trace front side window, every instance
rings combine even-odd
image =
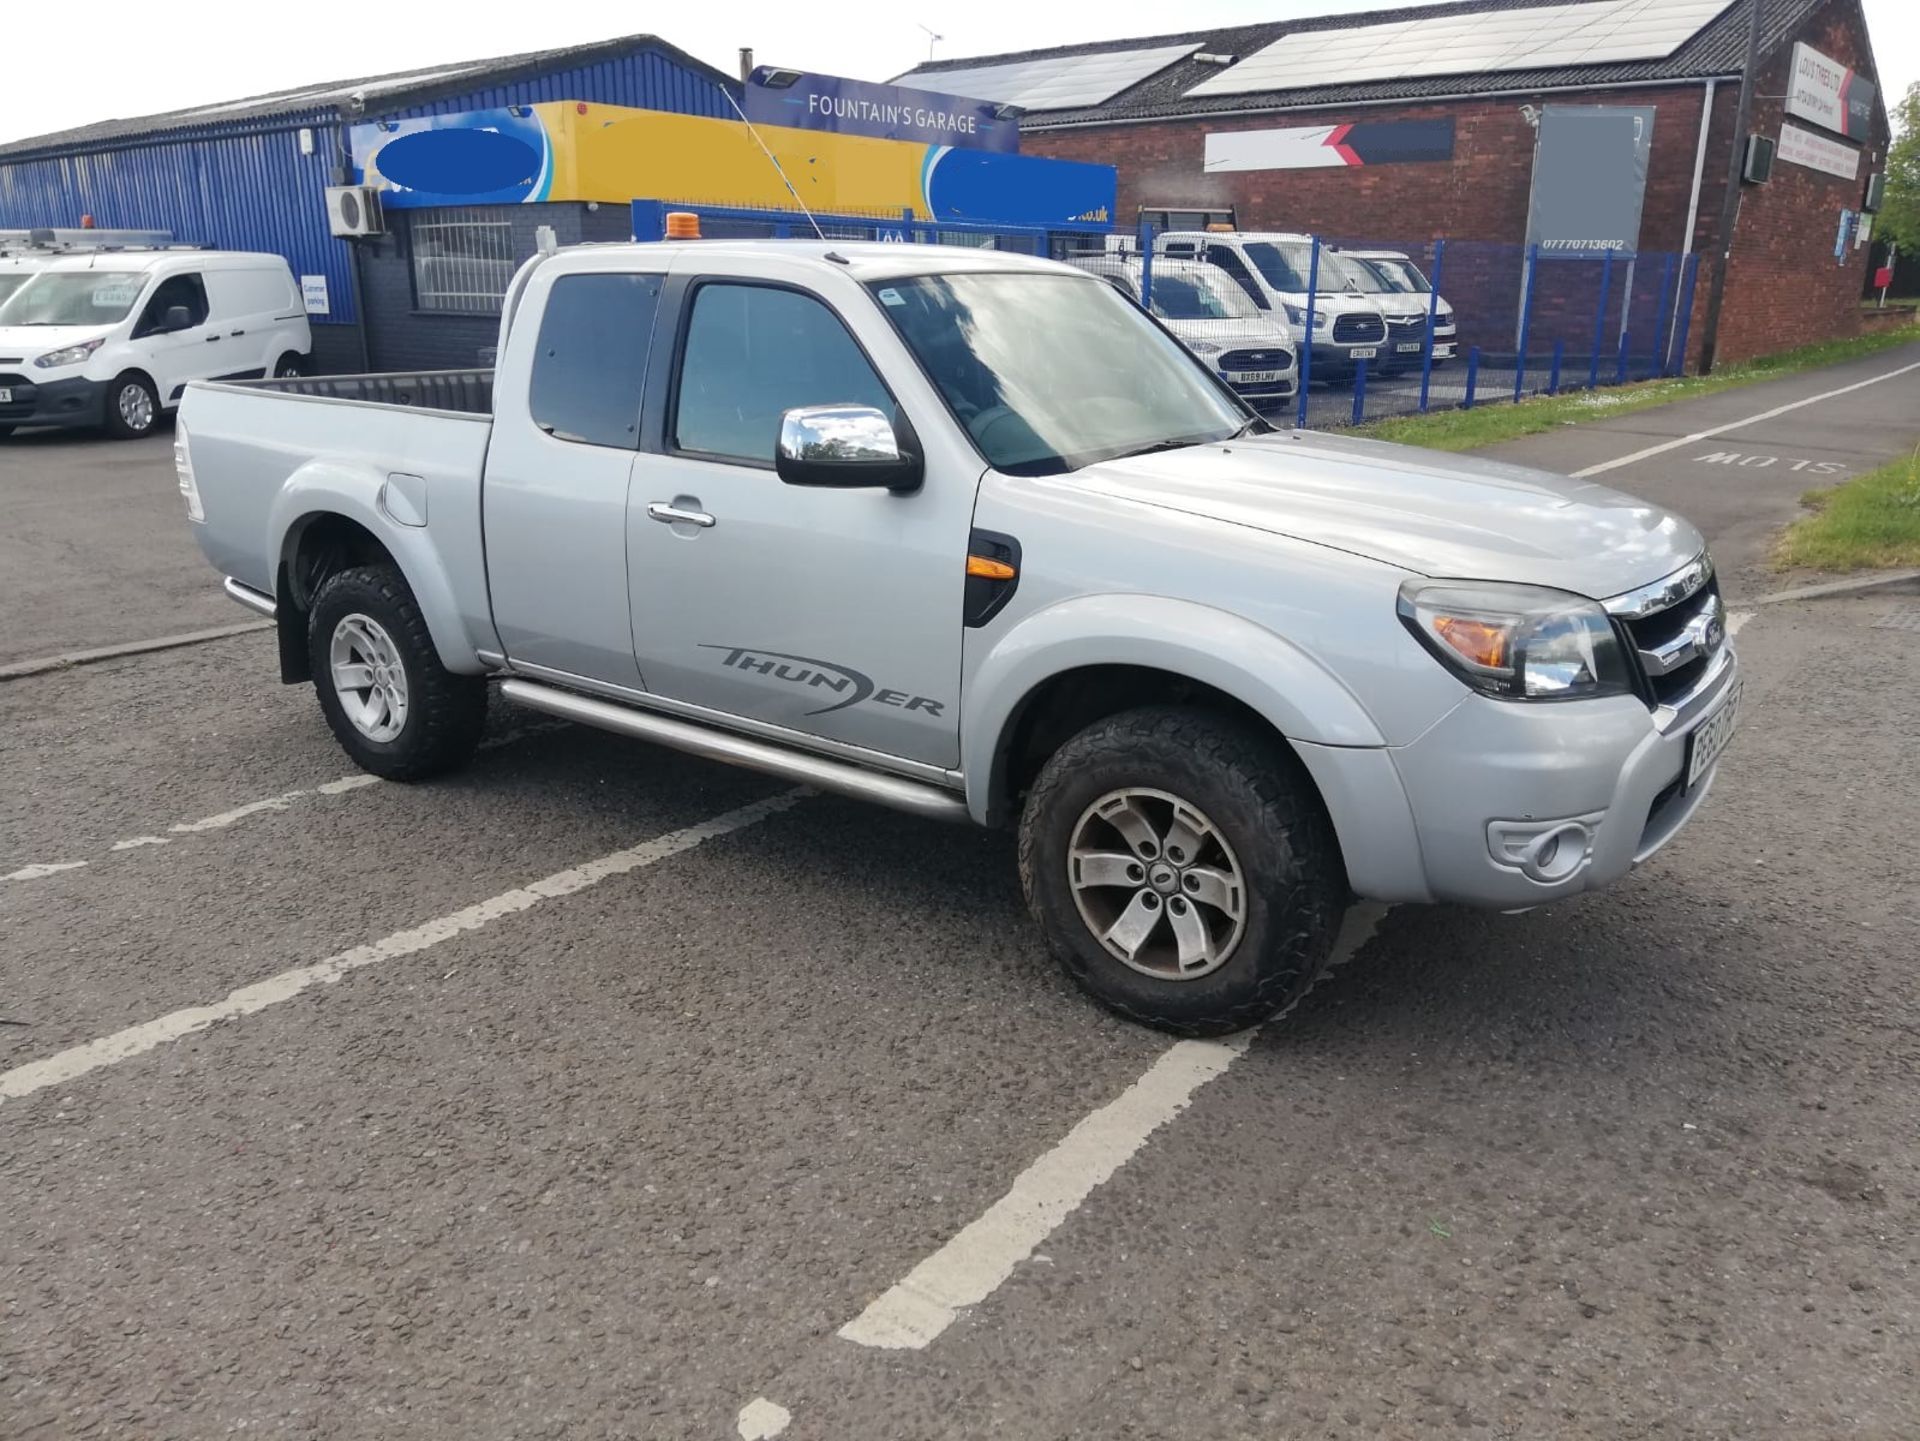
[[[1224,246],[1212,246],[1205,252],[1208,262],[1218,267],[1233,279],[1260,310],[1270,309],[1270,303],[1244,262],[1234,250]]]
[[[756,285],[715,282],[702,285],[696,293],[681,362],[673,434],[676,449],[772,467],[783,413],[790,408],[822,404],[856,404],[896,413],[891,396],[838,316],[817,298],[794,291]]]
[[[492,212],[458,207],[428,212],[410,223],[415,301],[420,310],[478,314],[498,314],[515,269],[511,222],[491,218]]]
[[[1056,475],[1127,454],[1225,439],[1239,431],[1248,418],[1177,341],[1097,277],[1028,273],[952,273],[875,282],[871,288],[880,305],[989,464],[1006,475]]]
[[[641,274],[581,274],[561,277],[551,288],[541,320],[530,385],[529,408],[535,424],[557,438],[579,443],[637,449],[641,400],[662,276]]]
[[[115,324],[126,318],[138,300],[148,278],[143,272],[80,271],[44,272],[32,278],[0,307],[0,326],[86,326]]]
[[[176,306],[188,311],[188,329],[204,325],[210,312],[204,282],[198,274],[182,274],[167,278],[158,285],[144,308],[133,333],[134,339],[159,332],[165,324],[169,311]]]

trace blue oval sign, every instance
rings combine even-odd
[[[532,184],[541,167],[541,154],[523,140],[495,131],[468,129],[434,129],[400,136],[381,148],[373,160],[381,174],[392,183],[413,190],[445,195],[478,195]]]

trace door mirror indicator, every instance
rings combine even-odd
[[[901,494],[919,489],[925,471],[916,438],[903,420],[898,426],[882,411],[865,405],[833,404],[792,408],[783,413],[775,467],[782,481],[794,485],[839,488],[884,488]]]

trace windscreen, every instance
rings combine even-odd
[[[1285,293],[1305,293],[1309,288],[1309,280],[1312,270],[1312,245],[1302,242],[1252,242],[1244,246],[1246,256],[1274,290]],[[1341,288],[1322,274],[1319,288],[1324,291]],[[1322,266],[1327,257],[1322,254]]]
[[[1419,267],[1409,260],[1394,258],[1369,257],[1360,263],[1377,273],[1391,290],[1401,293],[1427,294],[1431,292],[1431,284]]]
[[[4,305],[5,301],[32,277],[29,273],[12,273],[0,274],[0,305]]]
[[[138,300],[147,278],[142,272],[84,271],[44,272],[31,278],[0,306],[0,326],[86,326],[115,324],[125,318]]]
[[[988,463],[1006,475],[1057,475],[1124,455],[1225,439],[1239,431],[1249,418],[1174,339],[1100,280],[1034,273],[956,273],[875,282],[870,289]]]
[[[1176,270],[1169,266],[1154,270],[1152,278],[1152,310],[1165,319],[1190,320],[1243,319],[1258,317],[1258,309],[1224,273],[1199,270]]]

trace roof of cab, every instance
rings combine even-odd
[[[182,247],[165,249],[109,249],[61,254],[48,257],[47,269],[64,271],[108,270],[123,271],[148,271],[176,261],[185,269],[235,269],[271,266],[283,270],[287,268],[284,258],[270,253],[201,250]]]
[[[847,274],[860,281],[957,272],[1029,272],[1080,276],[1086,273],[1072,266],[1020,253],[960,246],[855,241],[714,239],[704,240],[638,242],[572,247],[557,252],[559,257],[580,254],[605,255],[611,251],[629,252],[638,257],[673,261],[685,256],[721,256],[738,259],[772,255]]]

